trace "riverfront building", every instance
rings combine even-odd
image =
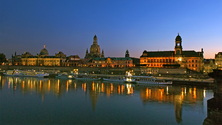
[[[35,56],[32,55],[28,52],[24,52],[26,53],[22,54],[21,60],[21,64],[23,65],[30,66],[60,66],[61,58],[62,57],[59,57],[56,53],[55,55],[57,56],[49,56],[47,49],[45,48],[45,44],[44,47],[40,52],[40,53]]]
[[[78,55],[72,55],[67,57],[65,56],[67,55],[60,51],[57,52],[59,53],[55,53],[55,56],[49,56],[48,50],[45,48],[45,44],[44,47],[40,52],[39,54],[35,55],[35,56],[28,52],[25,52],[21,55],[16,55],[16,52],[14,56],[12,54],[12,64],[9,65],[15,65],[32,66],[81,66],[82,68],[83,62]]]
[[[129,55],[129,51],[127,50],[126,49],[125,57],[105,57],[101,58],[97,57],[92,60],[92,67],[105,67],[118,68],[131,67],[135,67],[138,63],[139,65],[139,59],[130,57]]]
[[[92,59],[98,57],[104,57],[104,53],[103,49],[101,54],[100,51],[100,46],[98,44],[97,40],[97,36],[95,35],[93,39],[93,43],[90,48],[90,53],[88,53],[88,49],[86,50],[85,59]]]
[[[203,71],[203,50],[202,48],[200,52],[197,52],[193,50],[188,51],[184,51],[182,47],[182,39],[180,35],[179,36],[179,32],[175,39],[175,44],[174,51],[143,51],[143,53],[140,57],[140,65],[144,67],[164,68],[180,68],[178,67],[186,68],[191,70],[198,71],[198,72]]]

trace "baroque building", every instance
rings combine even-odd
[[[203,71],[203,49],[199,52],[192,50],[186,51],[188,50],[183,50],[182,45],[182,39],[180,35],[179,36],[179,32],[175,39],[175,44],[174,51],[143,51],[143,53],[140,57],[140,62],[141,66],[147,67],[164,68],[177,68],[182,67],[180,68],[185,68],[196,71],[200,72]]]
[[[24,52],[26,53],[22,54],[21,61],[21,65],[30,66],[60,66],[61,62],[61,57],[57,56],[58,55],[54,56],[49,56],[47,49],[45,48],[45,44],[44,47],[40,52],[40,53],[35,56],[32,55],[28,52]]]
[[[86,50],[85,59],[92,59],[98,57],[104,57],[104,53],[103,49],[101,54],[100,51],[100,46],[98,44],[97,40],[97,36],[95,35],[93,39],[93,43],[90,48],[90,53],[88,53],[88,49]]]
[[[137,58],[129,57],[129,52],[130,51],[126,50],[125,57],[105,57],[99,58],[101,57],[97,57],[93,59],[92,60],[92,67],[104,67],[119,68],[130,67],[134,67],[138,65],[139,61],[139,59]]]

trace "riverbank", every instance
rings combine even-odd
[[[0,66],[1,72],[0,72],[1,76],[3,74],[2,72],[8,70],[18,69],[25,70],[29,70],[33,69],[37,71],[42,71],[46,72],[50,74],[49,77],[51,78],[55,78],[56,75],[57,77],[57,73],[65,72],[69,73],[75,69],[77,69],[79,73],[85,73],[89,75],[95,75],[101,77],[108,77],[110,76],[123,77],[128,70],[133,70],[134,75],[138,75],[139,76],[144,75],[143,72],[145,68],[138,67],[128,68],[119,68],[99,67],[51,67],[33,66]],[[213,79],[210,79],[210,77],[208,75],[199,73],[189,73],[179,74],[161,73],[163,74],[157,73],[152,73],[154,74],[149,74],[158,79],[161,79],[167,81],[172,81],[173,83],[173,85],[184,85],[211,86],[213,83]]]

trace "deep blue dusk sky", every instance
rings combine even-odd
[[[191,50],[200,51],[204,48],[204,58],[214,58],[215,54],[222,51],[222,0],[0,0],[0,53],[5,53],[8,59],[15,51],[20,55],[26,51],[34,55],[40,52],[44,44],[49,52],[49,55],[53,55],[59,51],[61,51],[67,55],[78,55],[83,59],[87,48],[89,49],[93,42],[93,37],[96,33],[101,52],[103,48],[106,57],[121,57],[125,55],[125,51],[128,49],[131,57],[135,57],[139,58],[144,50],[151,51],[163,51],[174,50],[175,42],[175,38],[179,32],[182,39],[183,50]]]

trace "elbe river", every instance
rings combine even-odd
[[[14,77],[0,76],[0,125],[9,124],[78,124],[117,124],[125,125],[134,124],[132,125],[148,124],[202,124],[207,115],[207,100],[213,97],[213,92],[212,88],[192,86],[152,85],[147,85],[141,86],[134,84],[129,84],[114,82],[69,80],[65,79],[45,78],[19,77]]]

